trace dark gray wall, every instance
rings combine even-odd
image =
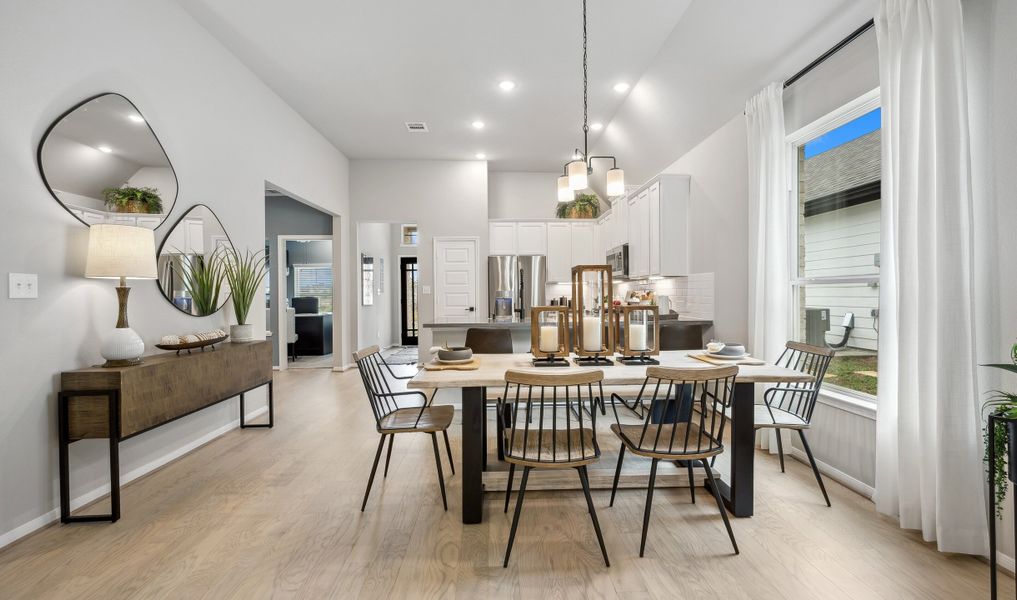
[[[293,240],[287,242],[287,265],[290,269],[293,265],[310,264],[331,264],[333,259],[332,241],[326,240],[313,240],[305,241]],[[292,298],[294,294],[295,278],[291,268],[286,279],[286,299]]]
[[[286,300],[280,297],[279,292],[281,283],[278,279],[276,257],[278,245],[278,235],[332,235],[333,216],[318,210],[291,198],[283,196],[265,196],[265,237],[269,250],[273,267],[270,271],[270,302],[273,309],[279,306],[278,302]],[[269,310],[267,322],[274,337],[278,329],[277,310]],[[273,359],[275,365],[279,365],[278,344],[273,343]]]

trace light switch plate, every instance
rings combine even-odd
[[[38,298],[38,276],[35,274],[9,273],[9,298],[16,299],[29,299]]]
[[[422,287],[421,285],[421,294],[426,295],[432,294],[431,293],[431,286],[427,285],[423,285]]]

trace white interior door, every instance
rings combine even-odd
[[[436,322],[476,322],[480,313],[477,307],[478,293],[478,240],[474,238],[448,238],[434,237],[434,278],[435,318]]]

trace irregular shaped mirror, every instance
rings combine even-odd
[[[73,215],[85,224],[108,223],[139,226],[154,229],[163,222],[175,203],[178,185],[175,173],[161,144],[143,116],[129,100],[119,94],[109,93],[88,99],[69,110],[50,126],[41,141],[38,153],[40,173],[51,194]]]
[[[158,283],[163,296],[180,311],[195,316],[205,316],[215,313],[223,307],[230,297],[221,260],[224,251],[233,249],[232,244],[221,223],[212,210],[204,205],[196,205],[189,210],[176,222],[163,241],[158,254]]]

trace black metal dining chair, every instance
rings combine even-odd
[[[703,348],[703,329],[701,325],[684,324],[664,321],[660,327],[659,347],[661,351],[684,350],[698,350]],[[623,388],[615,387],[608,390],[615,402],[620,402],[627,408],[635,413],[637,417],[642,418],[647,408],[644,403],[644,388],[640,388],[636,397],[632,398],[630,390],[635,389],[629,386],[622,395],[615,392]]]
[[[588,510],[596,533],[605,564],[609,567],[610,563],[590,491],[587,466],[599,460],[600,452],[596,435],[596,413],[594,404],[598,395],[602,398],[601,383],[604,373],[599,370],[586,370],[557,374],[511,371],[506,372],[503,398],[499,400],[499,415],[504,408],[513,412],[512,425],[503,430],[505,452],[505,459],[510,465],[505,501],[505,510],[507,514],[516,465],[524,467],[503,565],[507,568],[518,526],[529,474],[534,469],[576,469],[586,498]]]
[[[496,328],[467,328],[465,346],[472,349],[474,354],[513,354],[513,349],[511,329],[500,327]],[[504,460],[504,451],[501,433],[505,415],[501,415],[496,420],[498,426],[496,440],[498,460]],[[498,403],[498,395],[492,395],[485,398],[485,403]],[[483,422],[483,434],[485,441],[487,438],[487,420],[486,413]]]
[[[659,461],[685,461],[689,468],[690,488],[693,484],[691,466],[694,461],[700,463],[705,471],[735,553],[740,553],[709,462],[724,451],[723,437],[738,368],[734,366],[704,369],[696,368],[677,368],[649,366],[643,388],[651,391],[651,406],[659,402],[663,403],[663,411],[677,416],[665,423],[653,423],[653,411],[646,411],[641,424],[624,424],[619,416],[616,402],[612,402],[616,420],[611,429],[621,442],[610,502],[613,507],[626,450],[652,460],[647,491],[639,556],[644,556],[657,470]]]
[[[755,405],[754,416],[755,429],[774,429],[777,445],[781,472],[785,472],[784,456],[781,430],[785,429],[797,431],[827,505],[832,505],[805,434],[811,425],[811,419],[825,375],[836,351],[830,348],[789,341],[777,361],[777,365],[810,374],[815,379],[811,382],[787,383],[768,388],[764,393],[764,403]]]
[[[401,433],[427,433],[431,436],[444,510],[448,509],[443,473],[437,439],[437,431],[442,433],[448,455],[451,474],[455,474],[453,459],[447,431],[453,420],[454,410],[452,406],[431,406],[427,396],[419,391],[394,391],[385,373],[386,369],[392,377],[399,379],[408,378],[395,375],[384,360],[377,345],[353,353],[354,355],[376,423],[376,429],[381,436],[363,500],[361,511],[365,510],[385,442],[388,437],[389,444],[384,473],[387,478],[394,436]],[[399,400],[413,398],[419,401],[419,406],[403,406]]]

